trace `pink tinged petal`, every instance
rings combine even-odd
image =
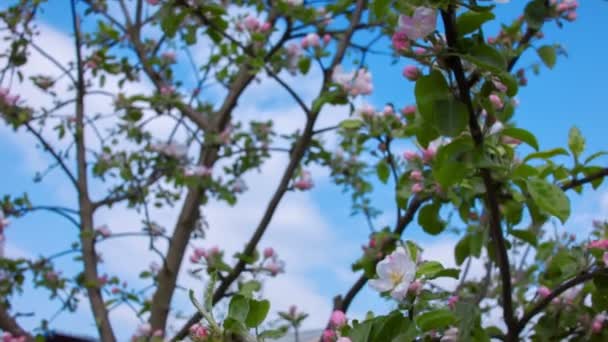
[[[394,288],[391,292],[391,297],[396,300],[400,301],[404,299],[407,294],[409,287],[409,283],[406,282],[402,282]]]
[[[603,261],[606,266],[608,266],[608,252],[605,252],[603,255]]]
[[[393,284],[389,279],[379,278],[381,279],[373,279],[369,281],[370,286],[375,290],[379,292],[384,292],[388,291],[392,289],[394,285]]]

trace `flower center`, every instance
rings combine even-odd
[[[393,284],[397,284],[400,283],[404,275],[398,272],[393,272],[391,273],[390,274],[390,280]]]

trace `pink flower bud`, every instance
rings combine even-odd
[[[422,287],[422,282],[418,280],[416,280],[410,284],[408,288],[408,293],[414,294],[415,295],[419,295],[421,291]]]
[[[150,5],[158,5],[160,2],[160,0],[146,0],[146,2]]]
[[[172,63],[171,64],[176,62],[176,56],[175,52],[171,51],[166,51],[168,52],[164,52],[161,56],[162,60],[168,63]]]
[[[403,76],[409,80],[411,81],[415,81],[419,78],[421,73],[419,68],[415,66],[409,65],[411,66],[406,66],[403,71]]]
[[[537,292],[540,298],[544,298],[548,297],[551,293],[551,290],[548,288],[544,286],[542,286],[538,288]]]
[[[331,325],[335,328],[339,328],[343,326],[347,323],[347,319],[343,311],[337,310],[332,313],[330,321]]]
[[[593,321],[591,327],[592,332],[595,334],[597,334],[601,332],[603,326],[603,322]]]
[[[454,310],[457,302],[459,301],[459,296],[455,295],[453,296],[451,296],[448,300],[448,305],[450,308],[450,309]]]
[[[328,329],[323,332],[322,337],[323,342],[333,342],[333,341],[335,337],[336,336],[334,331]]]
[[[410,43],[408,38],[406,34],[403,32],[395,32],[391,38],[394,49],[398,52],[403,51],[409,48]]]
[[[162,337],[164,335],[163,330],[159,329],[158,329],[151,335],[154,337]]]
[[[394,110],[392,106],[388,105],[386,105],[383,110],[384,115],[390,115],[394,114]]]
[[[423,191],[424,189],[423,185],[420,183],[414,183],[411,187],[411,192],[414,193],[419,193]]]
[[[427,163],[431,162],[435,157],[436,153],[436,149],[432,147],[428,147],[430,148],[424,149],[422,151],[422,157],[424,162]]]
[[[114,287],[113,289],[112,287],[111,293],[114,294],[119,294],[121,292],[120,288]]]
[[[196,339],[203,339],[207,338],[209,334],[207,328],[200,324],[195,324],[189,329],[191,336],[192,337]]]
[[[331,39],[331,35],[326,33],[325,35],[324,33],[323,39],[324,45],[328,45],[330,43]]]
[[[413,54],[419,55],[423,55],[427,53],[425,52],[427,52],[425,48],[420,47],[415,47],[417,48],[414,48],[413,52],[415,53]]]
[[[418,158],[419,157],[417,153],[413,151],[407,150],[409,151],[405,151],[403,157],[408,161],[412,161]]]
[[[423,180],[423,176],[421,171],[419,170],[413,170],[410,174],[409,178],[414,181],[419,182],[420,182]]]
[[[259,21],[254,17],[250,16],[247,16],[244,21],[244,25],[246,29],[253,32],[253,31],[257,31],[259,29],[260,25]]]
[[[195,257],[200,258],[198,259],[203,258],[207,256],[207,253],[205,249],[197,247],[198,248],[195,248],[193,252]]]
[[[193,255],[190,255],[189,259],[191,263],[196,263],[200,262],[200,257],[199,257],[195,254],[191,254]]]
[[[260,30],[260,31],[265,33],[266,32],[270,31],[272,27],[271,25],[272,24],[268,22],[264,22],[261,27]]]
[[[417,108],[415,105],[409,105],[405,107],[401,111],[403,115],[407,116],[411,116],[415,115]]]
[[[577,18],[577,13],[573,11],[571,12],[569,12],[566,16],[566,20],[571,21],[569,22],[574,22]]]
[[[602,259],[605,265],[608,266],[608,252],[604,252],[603,257]]]
[[[504,104],[502,100],[499,96],[495,94],[491,94],[489,97],[489,99],[494,109],[502,109],[504,105]]]
[[[275,252],[273,248],[272,247],[268,247],[264,249],[263,254],[265,258],[270,258],[274,256],[275,254]]]
[[[488,37],[487,40],[488,44],[495,44],[497,40],[496,37]]]

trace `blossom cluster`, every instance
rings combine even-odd
[[[332,75],[332,81],[341,86],[343,90],[353,97],[359,95],[367,95],[371,94],[373,90],[372,75],[370,71],[365,69],[359,69],[353,72],[345,72],[340,64],[334,68]]]

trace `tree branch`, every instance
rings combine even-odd
[[[0,329],[13,335],[13,337],[25,337],[27,342],[34,342],[35,340],[31,335],[22,328],[12,316],[10,316],[7,310],[4,306],[0,304]]]
[[[315,123],[321,108],[316,109],[308,118],[302,135],[296,143],[291,156],[290,161],[282,176],[280,183],[271,199],[263,216],[252,236],[246,246],[242,254],[243,256],[251,255],[255,250],[258,244],[265,232],[273,216],[275,211],[287,190],[292,177],[300,162],[312,138]],[[349,42],[360,20],[367,1],[365,0],[358,0],[356,6],[350,25],[342,39],[339,45],[332,61],[330,71],[325,71],[323,83],[319,96],[320,96],[326,91],[330,83],[331,77],[330,73],[332,69],[342,61]],[[232,284],[240,275],[245,268],[246,264],[241,258],[223,281],[218,286],[213,295],[212,301],[214,305],[221,300],[226,292]],[[188,333],[188,329],[202,318],[200,313],[195,313],[186,323],[171,340],[176,341],[184,338]]]
[[[490,219],[489,223],[490,230],[490,234],[496,249],[496,257],[500,272],[502,285],[502,303],[504,320],[508,328],[508,333],[505,339],[507,341],[516,341],[515,322],[512,299],[512,288],[510,270],[510,265],[501,226],[501,222],[498,198],[498,191],[499,185],[492,178],[490,170],[482,167],[480,171],[486,191],[485,201],[485,205],[489,212]],[[458,87],[460,99],[467,107],[469,115],[469,128],[476,146],[480,147],[483,146],[483,134],[480,128],[475,110],[470,97],[470,90],[460,58],[456,55],[451,55],[447,59],[450,68],[454,74]],[[458,52],[457,45],[457,30],[455,20],[455,9],[451,4],[446,11],[442,9],[441,14],[444,24],[447,42],[450,52]]]
[[[77,74],[75,114],[76,120],[75,142],[76,146],[78,198],[80,212],[81,230],[80,237],[82,248],[82,255],[84,266],[84,282],[100,337],[103,341],[112,342],[116,341],[107,310],[98,283],[97,256],[95,249],[95,239],[93,231],[93,209],[88,192],[86,149],[85,131],[84,126],[85,112],[84,101],[86,94],[81,46],[82,47],[79,17],[77,13],[75,0],[71,0],[71,11],[75,45]]]

